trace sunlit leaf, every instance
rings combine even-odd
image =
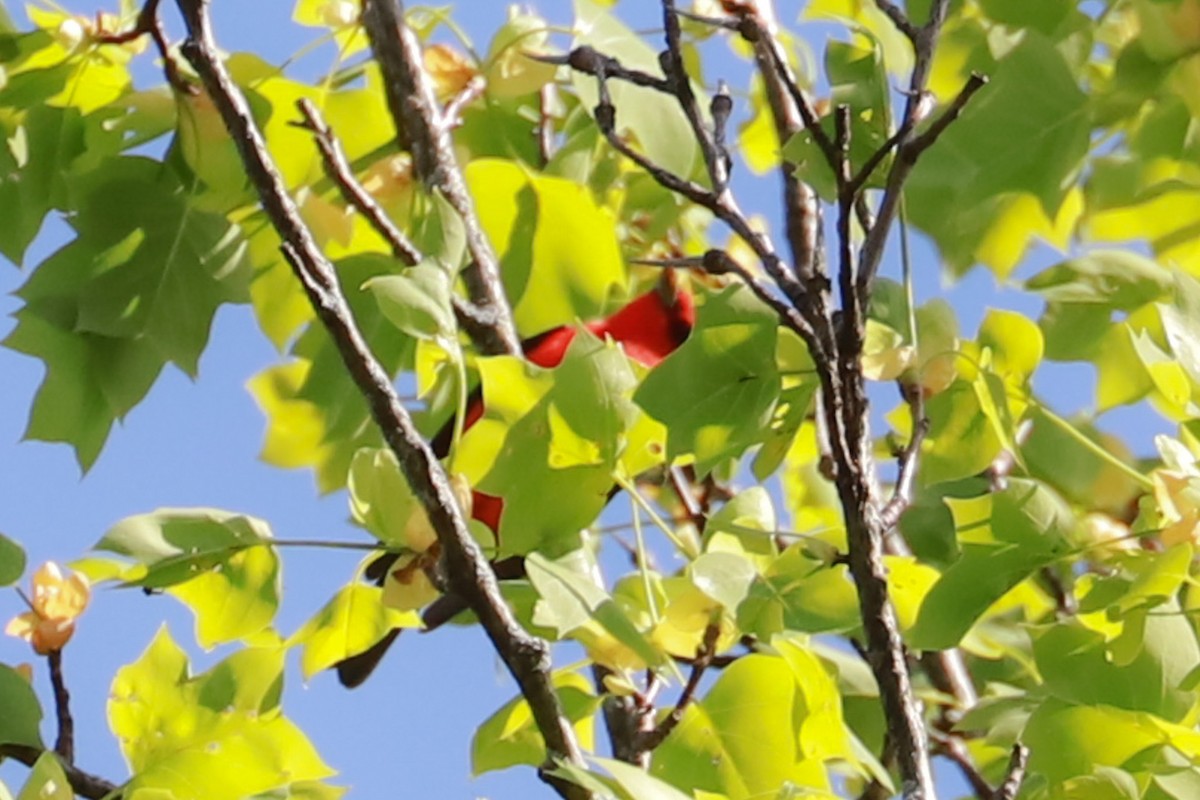
[[[644,379],[634,398],[651,415],[668,426],[667,455],[670,460],[689,453],[695,457],[697,471],[704,475],[723,459],[736,456],[759,439],[779,394],[780,378],[773,354],[777,331],[777,317],[745,289],[733,288],[711,298],[700,308],[696,328],[686,342]]]
[[[909,644],[920,649],[945,649],[956,645],[980,616],[997,600],[1038,568],[1060,557],[1067,550],[1065,536],[1071,525],[1069,512],[1061,500],[1047,489],[1031,481],[1013,479],[1004,491],[970,499],[946,499],[953,514],[962,555],[943,575],[924,598],[915,626],[909,633]]]
[[[805,695],[786,659],[763,655],[749,655],[726,668],[711,689],[699,702],[693,703],[672,735],[654,752],[650,774],[673,785],[718,792],[732,798],[745,798],[760,793],[773,793],[785,782],[826,791],[831,789],[822,760],[801,750],[801,729],[811,718]]]
[[[381,588],[353,582],[339,590],[336,595],[292,636],[289,642],[302,644],[301,669],[306,680],[339,662],[367,650],[396,627],[418,627],[422,624],[419,615],[414,612],[400,612],[383,605]]]
[[[163,509],[152,513],[127,518],[110,529],[95,547],[131,558],[136,563],[121,577],[127,584],[165,589],[191,607],[197,618],[197,640],[205,647],[255,634],[271,623],[279,602],[281,569],[277,555],[269,545],[272,532],[262,520],[213,509]]]
[[[178,800],[236,800],[301,781],[319,780],[332,774],[299,728],[280,713],[278,706],[284,654],[280,648],[257,648],[240,651],[199,676],[192,676],[185,655],[163,628],[139,660],[117,671],[108,707],[109,722],[135,774],[127,790],[166,789]]]
[[[500,256],[505,289],[512,303],[517,325],[524,335],[533,335],[576,320],[594,317],[604,310],[611,296],[626,285],[626,268],[613,232],[614,221],[609,211],[597,205],[585,188],[561,178],[531,175],[511,162],[496,160],[475,160],[465,171],[484,227]]]
[[[34,764],[21,791],[15,800],[73,800],[75,793],[63,770],[62,765],[53,751],[47,751],[42,753]]]
[[[497,711],[480,725],[473,736],[471,762],[472,774],[477,775],[522,764],[539,767],[547,759],[543,738],[534,721],[532,713],[525,698],[518,696]],[[594,695],[590,682],[578,673],[561,671],[554,674],[553,682],[567,720],[571,722],[582,747],[591,749],[593,715],[601,700]]]

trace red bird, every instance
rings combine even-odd
[[[695,302],[688,292],[676,288],[669,278],[653,290],[636,298],[608,317],[585,325],[588,330],[599,338],[609,338],[621,344],[629,357],[648,367],[654,367],[681,345],[690,333],[695,323]],[[543,368],[553,368],[561,363],[579,328],[573,325],[557,327],[521,343],[527,360]],[[358,686],[368,677],[401,630],[395,629],[368,650],[337,663],[339,681],[349,689]],[[503,499],[475,491],[471,516],[497,532],[503,508]],[[446,621],[464,608],[460,598],[445,596],[426,611],[426,623],[430,628]],[[520,577],[524,572],[523,557],[512,557],[493,565],[500,579]],[[366,570],[366,577],[382,583],[396,557],[388,553],[375,560]],[[439,459],[447,456],[453,428],[451,419],[430,442]],[[463,429],[468,429],[482,417],[484,410],[482,394],[477,390],[469,403]],[[433,611],[443,600],[446,607]]]

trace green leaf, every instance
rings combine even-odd
[[[615,639],[631,650],[648,665],[655,667],[664,663],[666,657],[638,629],[631,619],[602,587],[596,584],[592,577],[574,568],[579,560],[586,557],[578,553],[553,562],[536,552],[529,554],[525,562],[529,579],[541,597],[535,615],[535,624],[555,627],[560,636],[575,631],[593,620]]]
[[[855,629],[860,625],[857,596],[845,565],[831,566],[825,562],[808,557],[804,542],[790,547],[776,559],[740,606],[738,613],[738,626],[765,639],[786,630],[814,633],[847,632]]]
[[[451,281],[445,270],[436,264],[423,263],[406,270],[404,274],[381,276],[368,280],[364,286],[374,294],[385,317],[404,333],[421,338],[441,338],[450,342],[457,329],[451,304]]]
[[[344,587],[289,639],[289,645],[302,644],[301,667],[305,680],[340,661],[363,652],[381,640],[387,633],[396,628],[423,626],[419,615],[416,611],[402,612],[382,605],[382,588],[353,582]]]
[[[708,552],[699,556],[690,564],[688,569],[691,580],[704,594],[720,603],[728,612],[735,613],[743,600],[748,596],[751,587],[757,576],[755,564],[748,558],[740,554],[729,552]]]
[[[24,438],[72,445],[81,468],[88,470],[98,457],[114,422],[120,419],[144,397],[162,369],[164,361],[152,344],[144,339],[131,340],[77,332],[75,325],[77,311],[74,297],[66,296],[28,304],[16,313],[17,326],[3,342],[7,348],[41,359],[46,365],[46,374],[34,400]],[[47,262],[38,271],[54,270]]]
[[[240,651],[199,676],[191,676],[186,656],[163,628],[139,660],[119,670],[114,680],[108,707],[109,723],[134,774],[126,791],[153,789],[169,791],[177,800],[237,800],[304,781],[320,780],[332,774],[299,728],[278,711],[284,652],[279,648],[258,648]]]
[[[1035,323],[1020,313],[990,308],[981,324],[978,335],[978,344],[990,351],[992,359],[992,371],[1019,387],[1025,385],[1041,361],[1044,348],[1042,333]]]
[[[1136,753],[1163,743],[1162,733],[1146,714],[1127,711],[1107,706],[1074,706],[1052,699],[1044,702],[1034,713],[1026,724],[1022,738],[1031,751],[1030,770],[1041,774],[1054,783],[1078,776],[1092,774],[1098,766],[1119,767]]]
[[[26,564],[26,555],[23,548],[15,541],[0,533],[0,586],[8,586],[18,581],[24,572]]]
[[[78,111],[74,109],[58,109],[34,103],[20,122],[11,129],[0,124],[9,145],[0,149],[0,217],[6,221],[0,228],[0,253],[16,264],[20,264],[28,247],[40,229],[47,213],[65,200],[67,180],[74,162],[85,150],[84,125]]]
[[[819,754],[821,746],[801,736],[801,732],[812,719],[803,688],[788,661],[780,657],[755,654],[741,658],[725,669],[705,697],[689,706],[680,724],[653,754],[650,774],[674,786],[721,793],[730,797],[773,796],[785,782],[831,792],[823,761]],[[818,734],[823,725],[817,724],[806,733]],[[816,752],[806,753],[803,746],[816,746]]]
[[[518,765],[542,766],[547,757],[544,741],[524,696],[518,695],[480,725],[473,736],[471,748],[471,770],[473,776]],[[552,681],[567,720],[571,722],[583,747],[589,751],[592,747],[592,718],[601,701],[593,692],[588,680],[576,672],[560,671],[553,674]]]
[[[52,257],[56,262],[86,261],[89,265],[77,270],[86,274],[86,286],[79,286],[76,330],[117,338],[145,338],[167,359],[194,377],[216,308],[224,302],[245,302],[247,280],[240,232],[222,217],[195,209],[184,186],[179,185],[161,165],[145,158],[112,159],[102,168],[80,179],[75,189],[80,193],[78,215],[72,220],[79,237]],[[42,269],[19,294],[26,299],[36,291]]]
[[[1140,612],[1140,624],[1125,623],[1125,631],[1133,633],[1128,642],[1106,642],[1104,636],[1079,624],[1058,624],[1034,636],[1034,655],[1047,691],[1054,696],[1080,705],[1100,705],[1150,713],[1173,722],[1181,722],[1194,702],[1193,692],[1177,687],[1200,659],[1200,649],[1189,623],[1179,612],[1177,603],[1162,604],[1152,613]],[[1118,650],[1126,646],[1134,655],[1126,659]]]
[[[618,463],[628,448],[633,451],[635,428],[642,415],[630,398],[638,380],[630,363],[619,347],[581,331],[574,339],[561,365],[553,370],[538,370],[510,357],[481,361],[485,414],[464,438],[453,467],[481,491],[504,499],[498,542],[503,553],[521,554],[565,542],[570,544],[579,530],[591,524],[608,501]]]
[[[909,632],[909,644],[916,649],[939,650],[954,647],[993,603],[1039,568],[1061,557],[1067,550],[1066,536],[1073,528],[1073,517],[1060,499],[1042,485],[1028,480],[1012,479],[1004,491],[969,499],[945,498],[954,516],[962,556],[949,567],[925,597],[915,625]]]
[[[52,751],[46,751],[40,755],[31,770],[25,784],[15,800],[74,800],[75,794],[64,772],[58,756]]]
[[[694,455],[697,473],[703,477],[723,460],[740,455],[745,449],[761,440],[779,395],[781,382],[774,356],[778,325],[777,316],[743,287],[731,287],[711,298],[700,308],[696,327],[685,343],[645,377],[634,398],[649,414],[668,426],[667,455],[669,461],[686,454]]]
[[[1002,448],[1002,437],[985,411],[975,384],[957,380],[945,390],[928,399],[925,410],[930,421],[929,432],[922,446],[920,478],[924,484],[929,485],[956,480],[980,473],[990,465]]]
[[[1117,250],[1097,250],[1078,257],[1065,260],[1040,272],[1025,282],[1025,288],[1038,293],[1049,303],[1098,305],[1108,309],[1130,311],[1164,296],[1172,286],[1171,272],[1154,260],[1133,252]]]
[[[1088,150],[1090,130],[1086,100],[1069,65],[1051,40],[1033,31],[1025,31],[1020,43],[1002,55],[988,83],[968,105],[961,116],[921,158],[906,185],[906,205],[911,221],[932,236],[954,270],[959,273],[982,257],[1003,274],[1017,262],[1031,235],[1048,221],[1052,230]],[[1003,257],[994,249],[1001,244],[1015,252]],[[989,39],[995,48],[1003,46],[1002,38]],[[1036,85],[1039,91],[1031,95],[1028,87]],[[985,241],[995,235],[994,245]]]
[[[42,711],[39,701],[29,681],[17,671],[6,665],[0,663],[0,700],[6,712],[0,716],[0,744],[13,744],[42,749],[43,745],[39,729]]]
[[[708,553],[734,553],[749,558],[756,570],[760,572],[770,566],[779,553],[773,535],[778,529],[777,517],[770,494],[763,486],[752,486],[736,495],[709,517],[704,528],[704,546]]]
[[[162,509],[152,513],[127,518],[110,529],[95,547],[126,556],[138,563],[122,576],[126,584],[165,589],[190,607],[197,617],[197,642],[206,647],[256,634],[271,623],[279,603],[282,570],[274,549],[269,546],[271,532],[265,521],[214,509]]]
[[[537,334],[575,320],[598,316],[606,307],[611,297],[627,285],[627,272],[614,231],[615,221],[608,210],[597,205],[585,187],[558,177],[532,175],[513,162],[490,159],[472,161],[466,172],[482,225],[500,255],[503,281],[519,329],[523,335]]]

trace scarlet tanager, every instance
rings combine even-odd
[[[694,299],[686,290],[677,289],[668,275],[655,289],[632,300],[609,317],[586,324],[585,328],[600,339],[609,338],[621,344],[629,357],[648,367],[654,367],[682,344],[693,328],[695,321]],[[558,327],[522,342],[525,357],[530,362],[544,368],[553,368],[561,363],[579,328],[573,325]],[[339,680],[346,687],[353,688],[365,681],[400,632],[395,628],[369,649],[336,664]],[[476,491],[473,495],[472,517],[498,532],[504,499]],[[460,598],[447,595],[434,603],[425,615],[426,625],[432,629],[465,608]],[[367,569],[365,576],[382,584],[396,557],[393,553],[377,558]],[[523,557],[512,557],[493,565],[499,579],[520,577],[523,573]],[[443,459],[448,451],[453,429],[453,419],[431,441],[436,456]],[[482,395],[477,391],[468,406],[463,430],[468,429],[483,416],[484,408]]]

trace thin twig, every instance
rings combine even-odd
[[[53,693],[58,731],[55,746],[55,750],[65,763],[70,764],[74,763],[74,723],[70,708],[70,695],[65,682],[62,667],[62,650],[51,650],[47,656],[47,660]]]
[[[918,42],[921,29],[910,21],[904,11],[889,0],[875,0],[875,4],[915,46]]]
[[[197,71],[238,148],[250,180],[256,188],[265,211],[282,239],[281,249],[301,283],[317,315],[335,343],[349,373],[368,404],[375,421],[400,464],[402,473],[425,510],[439,541],[452,587],[467,600],[527,700],[552,762],[557,759],[582,767],[584,763],[571,726],[563,713],[550,677],[551,665],[547,643],[528,634],[516,620],[500,592],[490,565],[467,527],[445,471],[399,399],[390,378],[371,351],[357,327],[338,283],[336,273],[304,224],[272,160],[247,103],[221,61],[213,38],[207,0],[177,0],[189,33],[182,52]],[[566,798],[592,798],[589,790],[544,776]],[[391,3],[368,1],[368,9],[378,9]]]
[[[908,88],[906,105],[899,129],[903,134],[896,143],[896,156],[891,165],[885,184],[884,194],[876,213],[876,221],[861,248],[858,288],[865,306],[869,300],[870,287],[881,263],[891,225],[899,209],[903,186],[919,157],[959,115],[972,96],[986,84],[986,78],[978,73],[972,75],[946,111],[927,131],[915,138],[909,139],[925,109],[927,82],[932,63],[933,50],[946,16],[949,0],[934,0],[930,8],[929,21],[920,28],[914,40],[915,61]]]
[[[543,169],[548,165],[554,154],[554,137],[553,110],[557,100],[557,89],[554,83],[546,83],[539,91],[539,116],[537,128],[537,137],[540,165]]]
[[[915,480],[918,471],[920,450],[930,428],[930,421],[925,412],[924,393],[921,385],[901,383],[901,390],[909,407],[912,421],[912,429],[909,440],[898,457],[898,471],[896,483],[891,496],[880,513],[881,523],[889,530],[897,525],[902,515],[912,503]]]
[[[960,736],[939,731],[932,731],[931,737],[939,752],[957,766],[979,800],[991,800],[995,795],[995,790],[982,774],[967,750]]]
[[[311,132],[320,153],[326,173],[339,189],[345,201],[365,217],[372,227],[388,244],[396,258],[410,267],[422,261],[423,255],[415,245],[392,221],[375,200],[356,178],[338,139],[315,104],[305,97],[297,101],[297,106],[304,118],[304,122],[300,126]]]
[[[121,45],[135,40],[144,35],[150,36],[163,61],[164,75],[169,85],[177,91],[186,94],[195,94],[195,88],[184,78],[180,72],[158,13],[161,0],[148,0],[138,14],[132,29],[118,33],[98,33],[93,40],[98,44]]]
[[[118,785],[106,779],[79,769],[59,756],[59,762],[74,794],[92,800],[115,797],[120,788]],[[0,744],[0,759],[10,758],[32,768],[45,751],[31,746],[15,744]]]
[[[565,65],[578,72],[596,77],[604,76],[661,92],[667,94],[671,94],[671,89],[668,81],[640,70],[626,67],[616,58],[603,54],[589,46],[583,45],[575,48],[566,55],[527,54],[527,57],[545,63],[557,65]]]
[[[1019,742],[1014,744],[1005,778],[996,790],[992,800],[1015,800],[1024,781],[1026,770],[1028,765],[1029,753],[1029,748]]]
[[[668,84],[693,131],[693,137],[699,146],[711,184],[717,194],[724,192],[728,184],[727,159],[722,157],[721,149],[717,145],[714,136],[706,126],[691,86],[691,81],[685,67],[681,29],[674,0],[662,0],[666,48],[661,54],[660,64],[667,78]]]
[[[464,223],[470,261],[462,273],[471,304],[477,308],[483,323],[480,332],[488,334],[483,343],[484,353],[491,355],[521,355],[521,349],[510,306],[501,283],[499,261],[475,211],[474,203],[466,187],[443,114],[438,105],[432,80],[424,68],[420,43],[399,13],[397,0],[364,0],[361,20],[384,79],[385,90],[400,145],[412,152],[414,173],[430,189],[440,191]]]
[[[638,749],[647,752],[652,752],[666,739],[682,720],[688,706],[692,703],[702,678],[715,656],[716,646],[720,633],[720,625],[712,621],[705,629],[703,640],[698,650],[687,681],[674,707],[654,728],[638,737]]]
[[[767,238],[752,228],[746,218],[737,208],[728,192],[719,195],[695,182],[677,176],[630,147],[616,132],[616,110],[611,101],[603,73],[598,79],[600,101],[594,111],[597,126],[613,148],[633,161],[664,187],[711,211],[726,224],[755,251],[764,267],[789,296],[804,297],[804,290],[788,272]],[[817,339],[813,328],[796,310],[780,300],[760,281],[721,251],[709,251],[718,270],[737,273],[760,298],[783,315],[783,321],[808,344],[815,358],[828,352],[824,342]]]
[[[481,75],[475,75],[466,84],[446,105],[442,113],[442,124],[448,131],[461,125],[463,121],[462,116],[464,109],[481,96],[486,88],[486,81]]]

